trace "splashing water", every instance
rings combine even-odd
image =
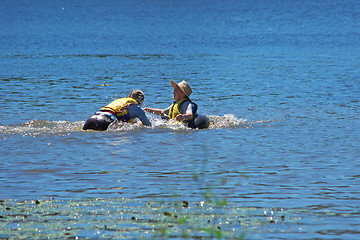
[[[53,121],[37,120],[33,120],[22,124],[6,126],[1,126],[0,131],[1,134],[21,134],[24,136],[34,136],[46,134],[64,134],[73,132],[77,132],[81,130],[84,123],[83,121],[72,122],[64,121]]]
[[[210,122],[209,130],[210,129],[229,128],[234,128],[245,127],[248,121],[244,119],[239,119],[233,114],[225,114],[224,116],[220,116],[212,115],[209,116]]]
[[[33,120],[28,122],[16,125],[0,126],[0,134],[20,134],[24,136],[35,136],[47,134],[52,134],[56,135],[69,134],[73,132],[81,132],[84,121],[68,122],[70,121],[55,121],[37,120]],[[268,121],[263,120],[259,121],[249,121],[245,119],[239,119],[233,114],[225,114],[224,116],[210,115],[209,116],[210,125],[208,129],[235,128],[249,128],[256,123],[263,123]],[[182,130],[193,130],[188,128],[182,123],[174,121],[164,121],[160,118],[156,116],[150,116],[149,118],[152,123],[152,127],[146,127],[147,128],[157,129]],[[136,123],[136,124],[125,123],[116,121],[108,127],[108,131],[132,131],[144,128],[141,124]]]

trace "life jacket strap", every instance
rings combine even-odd
[[[117,115],[116,114],[116,111],[110,107],[104,106],[106,107],[102,107],[104,108],[99,111],[114,113],[113,114]],[[105,108],[107,109],[104,109]]]

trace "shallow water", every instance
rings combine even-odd
[[[136,239],[143,238],[157,239],[161,238],[182,239],[258,239],[270,238],[282,239],[285,234],[287,238],[295,239],[302,235],[302,239],[312,238],[315,234],[309,229],[316,229],[318,238],[350,238],[358,232],[346,227],[338,229],[339,220],[343,223],[351,222],[356,219],[348,213],[336,214],[329,212],[318,206],[304,209],[300,208],[287,209],[247,207],[239,205],[228,205],[222,201],[217,202],[209,200],[198,202],[177,201],[173,202],[136,201],[122,198],[92,198],[79,200],[61,201],[57,200],[13,202],[9,200],[2,202],[4,209],[0,225],[3,231],[2,237],[12,237],[21,238],[26,235],[35,238],[115,238]]]
[[[186,1],[179,3],[164,1],[91,1],[85,4],[56,1],[1,1],[0,8],[2,17],[0,39],[0,133],[1,137],[0,194],[1,203],[0,236],[6,238],[32,238],[36,232],[41,239],[46,237],[123,238],[157,237],[180,238],[191,237],[228,239],[235,237],[250,239],[356,239],[359,234],[359,135],[360,57],[359,52],[360,6],[357,1],[279,1],[270,1]],[[199,112],[211,117],[210,129],[195,130],[174,124],[167,124],[149,113],[153,127],[123,124],[113,126],[107,132],[81,131],[84,121],[93,113],[113,99],[127,95],[134,88],[145,91],[145,107],[167,107],[172,101],[171,79],[176,81],[187,80],[193,89],[192,100],[199,104]],[[73,204],[87,206],[77,210],[81,218],[69,217]],[[185,223],[173,218],[176,211],[189,220]],[[148,212],[148,202],[159,206],[155,212]],[[190,208],[178,205],[184,201],[189,202]],[[130,212],[122,222],[120,215]],[[207,225],[208,218],[216,220]],[[114,215],[109,219],[107,210]]]

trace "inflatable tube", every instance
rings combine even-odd
[[[208,117],[204,115],[197,115],[193,120],[189,122],[187,126],[190,128],[197,129],[204,129],[209,127],[210,122]],[[169,117],[167,116],[162,116],[161,118],[166,121],[170,120],[169,119]]]
[[[204,129],[209,127],[210,122],[208,117],[204,115],[198,115],[194,120],[189,123],[188,127],[193,128]]]
[[[110,124],[111,123],[116,120],[116,116],[113,114],[106,112],[99,112],[101,111],[97,112],[88,119],[85,123],[83,127],[83,130],[92,130],[103,131],[107,130],[107,129]]]

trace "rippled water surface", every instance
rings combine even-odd
[[[90,1],[83,3],[56,1],[0,1],[1,20],[0,47],[0,142],[0,238],[137,238],[264,239],[357,239],[360,233],[360,159],[359,143],[360,49],[360,3],[356,1],[180,1]],[[166,108],[172,101],[171,79],[178,81],[186,80],[193,89],[192,100],[199,104],[199,113],[208,115],[211,121],[209,129],[195,130],[176,124],[165,123],[155,115],[148,114],[153,127],[118,123],[105,132],[82,131],[82,126],[88,117],[113,99],[127,95],[133,89],[141,89],[146,93],[144,107]]]

